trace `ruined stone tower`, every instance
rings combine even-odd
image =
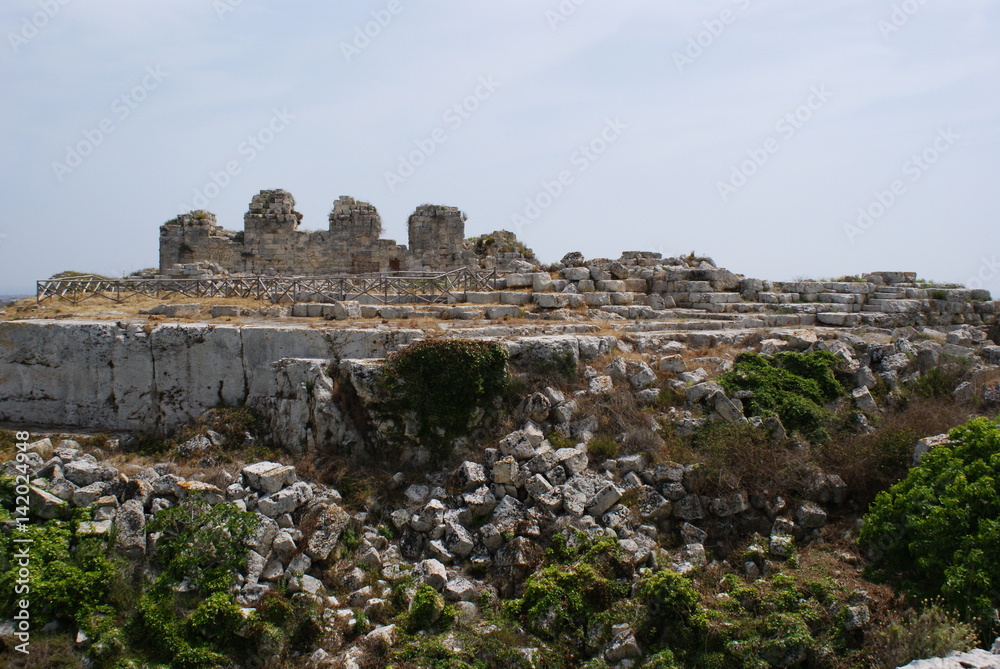
[[[402,270],[407,257],[406,247],[397,245],[393,240],[381,239],[382,226],[380,217],[375,207],[368,203],[357,201],[347,196],[342,196],[335,201],[333,209],[329,216],[331,267],[332,273],[346,273],[359,274]]]
[[[464,248],[465,215],[455,207],[428,205],[420,205],[408,221],[408,234],[411,253],[429,268],[452,267],[463,264],[460,258]]]
[[[410,217],[408,224],[409,248],[381,237],[382,223],[376,207],[343,195],[337,199],[329,216],[328,230],[312,231],[299,229],[301,214],[295,211],[295,200],[290,193],[280,190],[262,190],[254,196],[244,219],[244,230],[240,232],[226,230],[217,225],[215,215],[203,210],[184,214],[160,227],[160,272],[167,273],[174,265],[210,262],[231,273],[303,275],[359,274],[422,270],[443,272],[461,267],[476,266],[478,256],[465,248],[465,215],[455,207],[422,204]]]

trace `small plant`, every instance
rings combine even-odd
[[[443,596],[430,585],[424,584],[416,592],[406,618],[405,628],[411,633],[423,630],[429,630],[435,627],[445,627],[451,622],[450,618],[453,617],[453,612],[449,615]]]
[[[343,546],[347,551],[351,552],[357,549],[360,545],[361,541],[354,529],[348,527],[342,532],[340,540]]]
[[[964,652],[976,647],[977,641],[974,628],[957,620],[946,611],[939,600],[935,600],[917,612],[913,612],[894,622],[877,637],[875,645],[876,654],[882,661],[881,666],[901,667],[914,660],[936,657],[944,657],[953,652]]]
[[[539,570],[529,578],[522,598],[508,602],[507,610],[533,633],[546,640],[557,642],[571,651],[573,660],[581,659],[579,653],[589,645],[600,643],[601,639],[592,638],[595,621],[606,619],[610,609],[630,594],[630,570],[616,542],[605,539],[591,546],[584,544],[575,560],[566,565],[555,564]]]
[[[620,448],[619,444],[609,437],[603,436],[598,436],[591,439],[587,444],[588,453],[595,458],[601,460],[614,458],[618,455]]]
[[[562,432],[552,431],[546,437],[553,449],[572,448],[576,446],[577,442],[576,440],[563,434]]]

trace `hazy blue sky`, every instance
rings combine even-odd
[[[989,0],[830,0],[812,3],[788,0],[563,0],[287,2],[260,0],[61,0],[5,0],[0,11],[4,121],[0,130],[0,292],[33,292],[34,281],[65,269],[117,274],[157,264],[158,225],[195,205],[214,211],[223,225],[238,230],[252,195],[264,188],[284,188],[295,195],[305,228],[325,228],[333,200],[346,193],[378,207],[388,236],[406,243],[406,218],[421,202],[456,205],[468,213],[468,235],[511,228],[547,262],[571,251],[616,258],[624,250],[657,250],[668,256],[697,250],[736,272],[764,278],[819,277],[883,269],[916,271],[925,278],[981,284],[1000,294],[1000,133],[1000,3]]]

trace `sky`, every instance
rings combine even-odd
[[[135,0],[4,0],[1,10],[0,294],[34,293],[34,282],[65,269],[119,275],[157,265],[158,226],[182,212],[207,208],[225,227],[237,230],[255,192],[281,187],[294,195],[306,229],[324,229],[335,198],[348,194],[378,207],[386,236],[406,244],[406,219],[420,203],[452,205],[467,213],[467,235],[511,229],[547,263],[570,251],[611,259],[628,250],[707,255],[734,272],[766,279],[824,278],[880,270],[916,271],[922,278],[985,287],[1000,296],[1000,5],[994,0],[701,0],[464,0],[413,1]]]

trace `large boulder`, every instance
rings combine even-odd
[[[304,552],[312,559],[318,561],[326,560],[330,555],[351,519],[345,510],[335,504],[324,504],[313,509],[306,515],[301,524],[307,526],[312,526],[316,528],[308,538]]]

